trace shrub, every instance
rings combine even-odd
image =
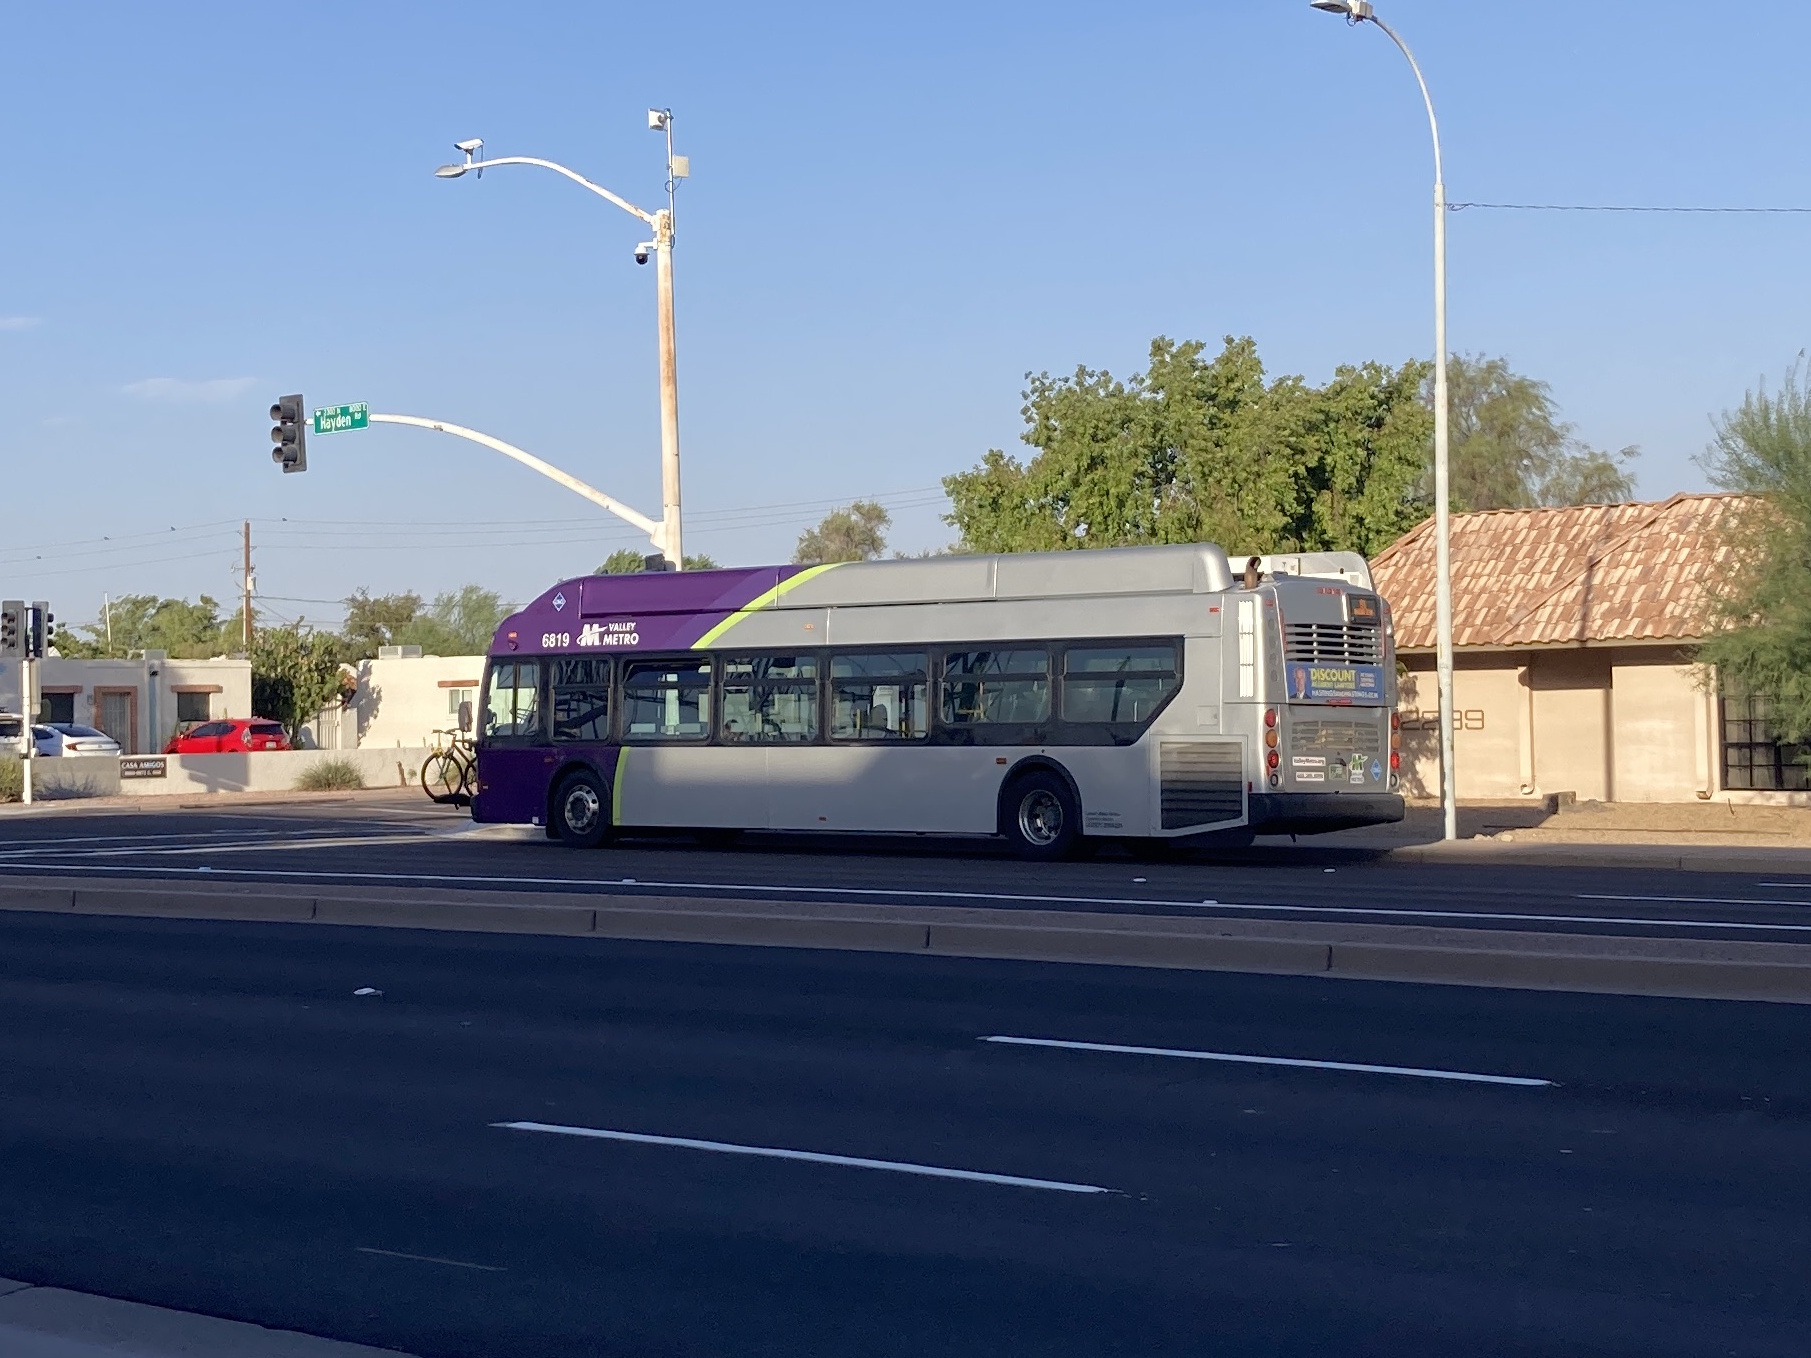
[[[12,756],[0,756],[0,803],[14,802],[23,799],[23,773],[20,759]]]
[[[364,777],[357,763],[347,759],[326,759],[312,764],[300,774],[295,785],[298,790],[313,791],[331,791],[361,789],[365,787]]]

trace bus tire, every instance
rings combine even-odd
[[[1016,856],[1031,861],[1056,861],[1074,856],[1081,840],[1080,807],[1066,779],[1054,770],[1036,767],[1010,779],[1001,796],[1000,829]]]
[[[601,779],[589,769],[578,769],[561,779],[553,795],[550,813],[550,825],[562,843],[574,848],[596,848],[604,842],[610,830],[610,802]]]

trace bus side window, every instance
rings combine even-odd
[[[711,692],[713,664],[710,659],[677,658],[628,661],[623,669],[623,734],[629,740],[672,741],[703,741],[709,738],[711,723]]]
[[[1065,721],[1083,723],[1141,723],[1149,719],[1180,685],[1175,646],[1166,642],[1099,646],[1071,646],[1064,656],[1061,714]]]
[[[583,656],[579,657],[556,657],[550,663],[551,708],[554,740],[600,742],[609,739],[610,688],[609,659],[602,657]]]
[[[835,741],[892,741],[925,739],[928,728],[928,657],[925,653],[888,652],[878,653],[833,654],[829,657],[831,713],[830,736]]]
[[[818,738],[817,660],[814,653],[723,658],[720,738],[725,742],[810,743]]]
[[[990,724],[1031,724],[1047,720],[1050,714],[1050,660],[1045,650],[1015,649],[1003,650],[952,652],[945,656],[941,697],[941,721],[950,726]]]

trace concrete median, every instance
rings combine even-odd
[[[231,882],[172,885],[23,877],[0,880],[0,909],[154,918],[339,925],[782,947],[1237,972],[1680,997],[1811,1003],[1811,945],[1429,927],[934,906],[925,907],[591,893],[280,887]]]

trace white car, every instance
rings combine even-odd
[[[0,754],[20,755],[24,752],[24,719],[18,714],[0,712]]]
[[[45,725],[34,725],[33,732],[36,755],[41,758],[85,756],[120,756],[121,748],[117,741],[98,729],[71,723],[52,723]]]

